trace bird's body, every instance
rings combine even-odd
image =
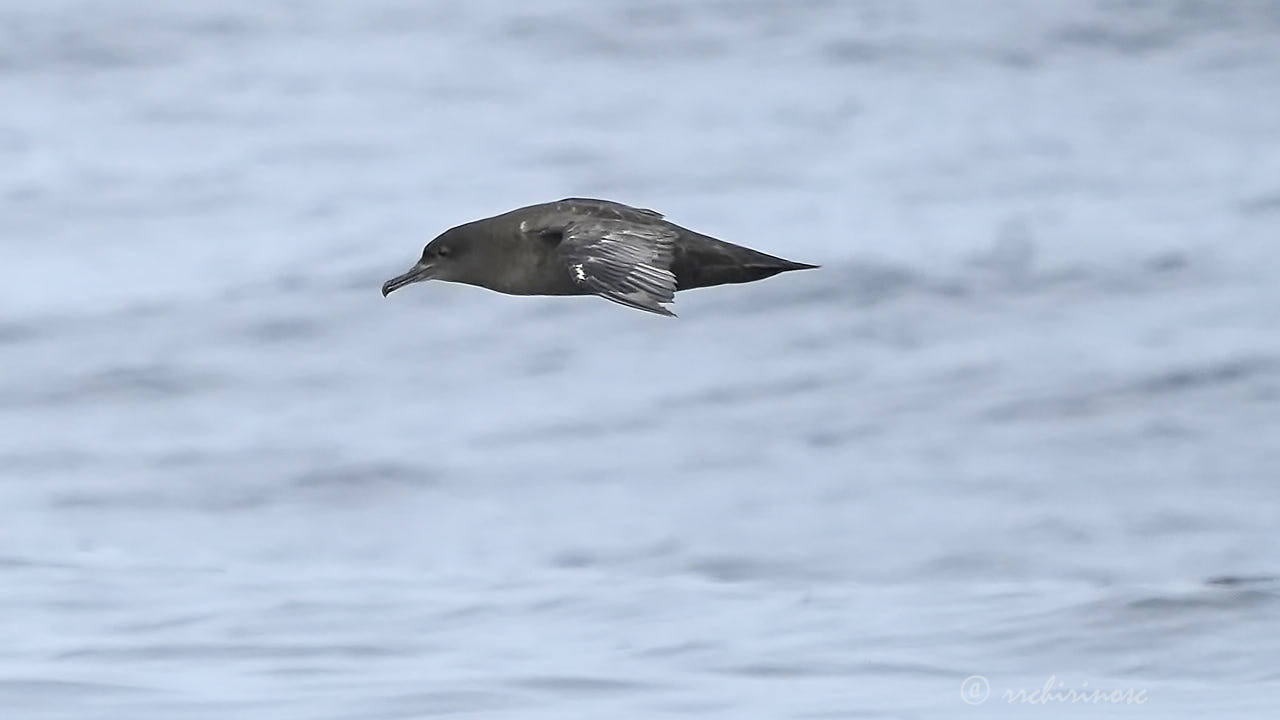
[[[664,305],[673,301],[675,291],[723,284],[751,282],[790,270],[813,268],[817,266],[788,261],[698,233],[665,220],[660,213],[603,200],[573,198],[526,207],[452,228],[425,246],[421,260],[408,272],[383,284],[383,295],[407,284],[431,278],[470,284],[513,295],[596,295],[634,308],[665,315],[673,315]]]

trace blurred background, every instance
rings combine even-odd
[[[1280,3],[1265,0],[1097,1],[480,1],[1,0],[0,25],[0,708],[15,718],[414,718],[448,714],[521,718],[836,718],[972,716],[1265,717],[1280,709],[1280,159]],[[823,269],[679,295],[671,321],[590,298],[516,298],[432,282],[381,298],[379,284],[408,267],[437,232],[464,221],[574,194],[658,209],[685,226]],[[1002,693],[1050,686],[1145,692],[1142,704],[1009,703]]]

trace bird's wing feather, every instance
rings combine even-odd
[[[629,307],[668,316],[675,315],[662,304],[674,302],[676,280],[671,268],[677,231],[661,224],[638,224],[621,220],[574,217],[564,224],[558,250],[574,283],[587,291]]]

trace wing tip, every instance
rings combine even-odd
[[[613,293],[603,292],[596,292],[597,296],[615,303],[631,308],[666,317],[678,317],[674,312],[660,303],[671,301],[665,301],[648,298],[642,300]]]

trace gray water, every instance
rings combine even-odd
[[[647,2],[338,2],[9,0],[0,4],[0,710],[4,719],[419,718],[446,715],[513,718],[1276,717],[1280,700],[1280,4],[1273,2]],[[661,209],[676,222],[823,269],[679,295],[672,321],[591,298],[518,298],[433,282],[380,298],[380,282],[406,269],[429,238],[455,223],[573,194]],[[1119,693],[1070,703],[1066,691]]]

